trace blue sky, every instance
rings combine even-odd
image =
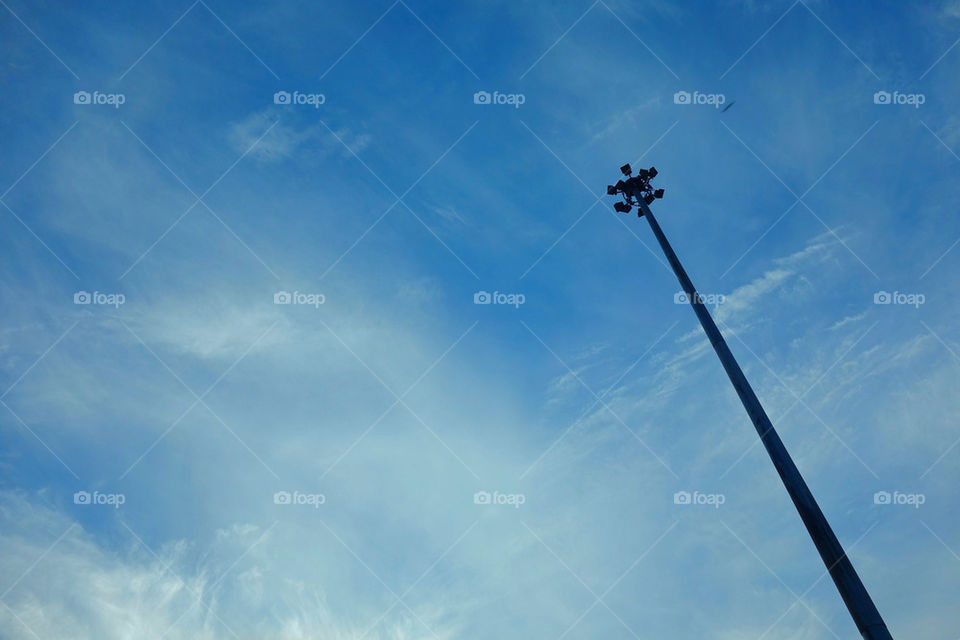
[[[857,633],[728,381],[643,220],[614,213],[604,192],[623,162],[657,166],[666,196],[654,210],[719,324],[896,638],[956,637],[960,537],[955,506],[960,454],[958,239],[960,4],[729,0],[717,3],[586,1],[569,2],[167,3],[3,3],[0,217],[4,277],[0,283],[0,427],[4,445],[0,494],[0,635],[4,638],[479,638],[712,637],[728,640],[849,638]],[[322,104],[276,104],[277,92],[322,97]],[[520,105],[475,103],[484,91]],[[475,304],[483,291],[517,304]],[[685,104],[681,92],[726,105]]]

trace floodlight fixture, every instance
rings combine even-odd
[[[616,212],[625,213],[631,211],[634,204],[638,206],[638,216],[643,217],[643,205],[649,206],[656,199],[663,198],[664,189],[654,189],[650,183],[651,179],[659,174],[655,166],[648,169],[638,169],[636,175],[633,175],[633,170],[629,163],[619,167],[626,179],[617,181],[616,185],[607,185],[607,195],[622,195],[622,202],[614,204]]]

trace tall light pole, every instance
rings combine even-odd
[[[893,640],[880,614],[779,436],[691,281],[648,206],[656,199],[663,197],[663,189],[653,189],[649,180],[657,175],[656,168],[640,169],[635,177],[629,163],[620,168],[626,179],[606,187],[609,195],[623,195],[623,200],[616,203],[614,209],[621,213],[629,213],[634,205],[638,207],[638,216],[646,218],[665,255],[736,391],[782,481],[857,627],[865,640]]]

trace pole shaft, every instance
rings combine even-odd
[[[636,194],[639,207],[645,216],[665,255],[736,391],[794,504],[858,629],[865,640],[893,640],[880,614],[817,503],[716,325],[648,206],[643,202],[641,194]]]

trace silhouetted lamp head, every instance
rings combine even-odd
[[[614,204],[615,211],[619,213],[630,213],[636,204],[638,216],[642,218],[648,206],[658,199],[663,198],[665,189],[655,189],[649,182],[660,173],[654,166],[647,169],[638,169],[635,176],[631,164],[624,164],[620,169],[624,177],[613,185],[607,185],[607,195],[621,195],[623,200]]]

